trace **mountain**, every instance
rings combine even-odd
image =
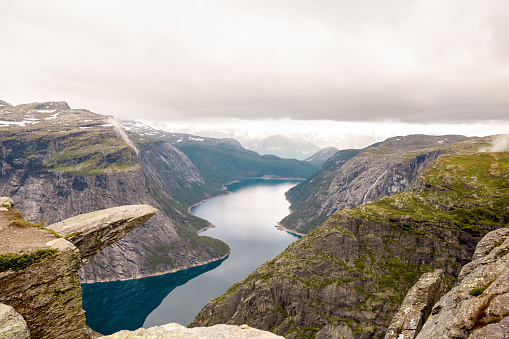
[[[317,167],[321,167],[326,161],[336,153],[340,150],[334,147],[328,147],[323,149],[322,149],[317,152],[311,156],[305,159],[305,161],[306,161]],[[350,150],[355,152],[357,150]]]
[[[97,114],[84,110],[71,109],[66,102],[48,102],[11,106],[4,105],[0,109],[0,194],[12,197],[19,211],[30,221],[44,224],[53,223],[83,213],[126,204],[148,204],[161,210],[152,219],[129,234],[125,238],[102,251],[80,270],[81,282],[89,282],[132,279],[159,274],[202,264],[225,257],[229,252],[228,246],[219,240],[197,235],[197,230],[210,226],[207,221],[188,214],[187,206],[218,193],[208,186],[198,170],[187,157],[170,143],[156,140],[145,140],[134,145],[112,117]],[[186,201],[179,202],[183,197],[188,197]]]
[[[187,156],[197,168],[207,184],[213,189],[221,189],[223,185],[239,179],[253,177],[274,177],[297,178],[306,178],[313,174],[318,168],[307,162],[293,159],[284,159],[271,155],[260,155],[256,152],[245,149],[237,140],[229,138],[211,138],[179,133],[171,133],[158,130],[134,121],[126,120],[121,120],[123,128],[139,136],[130,135],[133,139],[140,140],[149,137],[170,142]]]
[[[341,151],[330,158],[317,173],[287,192],[286,196],[291,203],[291,214],[284,218],[280,223],[284,228],[298,233],[305,234],[323,222],[335,212],[341,209],[355,207],[382,197],[391,195],[404,189],[410,185],[416,177],[453,143],[470,139],[463,136],[450,135],[444,136],[410,135],[391,138],[362,150],[359,154],[355,155],[355,151]]]
[[[275,155],[282,158],[287,158],[303,160],[314,154],[322,148],[308,141],[300,139],[295,139],[281,135],[274,135],[263,139],[248,139],[241,141],[243,146],[248,149],[263,155],[268,154]]]
[[[461,266],[466,264],[472,256],[477,242],[488,232],[501,227],[506,227],[509,222],[509,187],[507,183],[509,176],[509,152],[479,153],[480,149],[492,142],[493,137],[462,142],[451,146],[449,153],[438,156],[407,190],[355,208],[338,211],[275,258],[264,263],[249,276],[229,288],[222,296],[208,302],[193,321],[192,326],[203,326],[221,323],[231,324],[243,323],[290,338],[304,337],[329,338],[380,338],[384,336],[391,319],[408,290],[423,273],[436,269],[444,270],[446,284],[451,287],[457,279]]]

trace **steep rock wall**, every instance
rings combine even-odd
[[[303,235],[322,223],[336,211],[361,205],[398,192],[408,188],[415,179],[421,173],[450,145],[469,138],[461,136],[439,136],[411,135],[404,137],[394,137],[365,149],[357,155],[353,153],[346,153],[350,158],[339,152],[329,159],[315,175],[288,191],[286,195],[291,204],[292,213],[281,221],[282,226]]]

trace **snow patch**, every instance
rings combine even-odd
[[[59,114],[60,113],[56,113],[48,117],[44,118],[44,120],[51,120],[56,119],[56,118]]]
[[[0,121],[0,125],[6,126],[11,125],[23,126],[24,127],[28,121],[17,122],[11,121]]]
[[[37,112],[42,113],[52,113],[56,111],[56,109],[52,109],[54,110],[37,110]]]

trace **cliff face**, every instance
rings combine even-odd
[[[470,155],[442,155],[416,180],[413,188],[359,207],[337,212],[324,223],[291,245],[277,257],[265,263],[241,282],[233,285],[224,295],[212,300],[200,311],[192,325],[199,326],[221,323],[244,323],[291,338],[305,335],[320,338],[338,337],[343,338],[379,338],[384,336],[392,316],[396,311],[407,291],[423,273],[437,269],[443,269],[446,284],[451,285],[457,279],[460,267],[468,262],[474,252],[475,246],[484,234],[509,223],[509,153],[479,153]],[[462,149],[471,148],[467,143]]]
[[[420,288],[430,278],[423,276],[410,290],[398,312],[393,318],[385,339],[442,338],[469,338],[473,339],[496,338],[507,338],[509,331],[509,229],[503,228],[488,233],[477,245],[472,261],[463,267],[460,273],[457,286],[440,298],[441,294],[425,289]],[[428,312],[423,312],[419,310],[425,308]],[[439,285],[439,279],[435,279]]]
[[[335,212],[342,209],[358,206],[385,196],[389,196],[408,187],[422,171],[430,165],[444,150],[448,145],[468,139],[462,136],[439,136],[412,135],[404,137],[395,137],[362,150],[359,154],[343,151],[332,156],[315,175],[288,191],[286,195],[291,204],[292,213],[283,219],[280,223],[286,228],[303,234],[307,233],[322,223]]]
[[[110,243],[120,239],[127,232],[138,226],[152,216],[157,211],[149,206],[125,206],[100,211],[62,222],[52,227],[63,234],[52,233],[38,225],[33,225],[18,217],[18,213],[12,210],[12,204],[7,204],[6,208],[0,211],[0,231],[3,237],[12,239],[8,250],[3,245],[0,249],[0,302],[14,308],[25,320],[32,338],[86,338],[95,335],[85,324],[85,313],[82,309],[81,287],[78,278],[78,269],[91,256]],[[23,230],[23,237],[18,235]],[[0,328],[0,333],[6,328]],[[67,240],[62,235],[66,236]]]
[[[199,190],[205,184],[202,177],[186,156],[168,143],[147,141],[137,144],[136,150],[111,118],[84,110],[73,110],[64,102],[51,102],[3,107],[0,111],[0,194],[11,196],[16,203],[17,208],[31,221],[49,224],[83,213],[126,204],[149,204],[162,210],[142,227],[138,228],[123,239],[97,254],[80,272],[82,282],[90,282],[129,279],[159,274],[208,262],[225,256],[229,250],[226,244],[212,238],[196,236],[196,230],[208,226],[207,221],[188,215],[186,203],[180,204],[172,200],[192,191],[196,202],[209,196],[206,189]]]

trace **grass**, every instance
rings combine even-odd
[[[19,254],[10,253],[4,254],[0,254],[0,272],[6,271],[10,269],[14,271],[19,271],[24,269],[31,265],[51,256],[57,253],[59,251],[56,249],[40,249],[33,253]]]

